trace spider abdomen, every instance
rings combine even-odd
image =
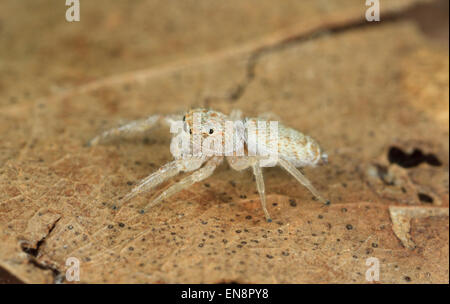
[[[297,167],[314,166],[318,164],[326,158],[326,154],[324,154],[319,144],[313,138],[302,133],[296,130],[279,123],[277,130],[278,135],[276,138],[270,135],[271,129],[270,121],[263,124],[258,124],[258,118],[251,118],[246,121],[250,123],[255,123],[254,134],[251,134],[252,130],[248,128],[247,140],[250,145],[250,151],[258,149],[257,153],[265,155],[269,154],[272,155],[276,154],[295,165]],[[266,129],[264,130],[264,124]]]
[[[278,139],[278,147],[279,155],[292,163],[297,167],[314,166],[320,162],[322,158],[322,150],[318,143],[313,138],[293,129],[280,124],[278,130],[279,134]]]

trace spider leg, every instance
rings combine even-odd
[[[279,160],[279,164],[294,177],[297,181],[303,185],[316,197],[322,202],[327,205],[330,204],[330,201],[323,198],[321,194],[320,194],[306,177],[293,165],[289,162],[280,157]]]
[[[252,165],[253,171],[253,172],[255,176],[257,187],[260,197],[262,207],[267,221],[271,223],[272,220],[267,210],[266,203],[265,192],[265,188],[262,171],[261,167],[259,165],[259,161]]]
[[[130,138],[139,134],[141,134],[151,129],[158,124],[162,122],[170,126],[170,123],[176,120],[181,120],[181,116],[176,115],[170,116],[153,115],[145,119],[138,120],[132,121],[125,125],[108,130],[97,136],[88,142],[88,146],[92,146],[106,142],[115,138],[124,137]]]
[[[165,190],[156,198],[150,203],[144,207],[141,211],[141,213],[146,211],[150,208],[161,202],[163,200],[188,187],[198,182],[207,178],[212,175],[212,174],[216,168],[220,163],[223,159],[220,157],[214,157],[208,161],[204,166],[196,171],[190,175],[184,178],[177,183],[171,186]]]
[[[178,174],[181,170],[180,161],[176,160],[166,164],[156,171],[147,177],[140,181],[138,185],[133,188],[126,196],[121,199],[119,203],[121,204],[140,194],[150,191],[152,189],[168,179]]]

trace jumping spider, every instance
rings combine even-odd
[[[172,195],[210,176],[225,157],[232,168],[238,171],[251,167],[256,180],[257,189],[259,193],[262,207],[267,221],[272,221],[266,206],[265,189],[261,165],[262,158],[258,156],[238,155],[233,150],[231,154],[219,155],[207,155],[203,154],[186,157],[185,151],[178,148],[174,135],[171,142],[171,152],[175,159],[161,167],[161,168],[144,179],[125,196],[118,203],[124,203],[139,194],[149,191],[168,179],[182,172],[194,172],[168,188],[140,211],[143,212]],[[117,137],[133,136],[146,131],[161,123],[172,126],[175,121],[183,121],[181,130],[177,134],[188,138],[190,148],[192,148],[194,135],[200,135],[202,139],[220,137],[220,144],[223,135],[224,125],[226,121],[256,122],[261,120],[266,121],[262,117],[241,119],[241,111],[233,111],[229,116],[216,111],[201,108],[189,111],[184,116],[178,115],[153,115],[146,119],[133,121],[123,126],[109,130],[94,138],[88,144],[92,146]],[[306,177],[296,167],[314,166],[327,161],[327,155],[323,153],[318,143],[312,138],[278,123],[278,157],[276,163],[290,173],[296,180],[307,188],[321,202],[328,205],[329,201],[323,198]],[[252,143],[247,128],[238,130],[233,134],[235,138],[239,137],[243,142],[244,149],[247,153]],[[193,127],[195,113],[201,117],[201,128]]]

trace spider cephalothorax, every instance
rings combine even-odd
[[[304,175],[296,167],[312,166],[326,162],[327,157],[315,140],[293,129],[273,121],[269,123],[263,118],[241,118],[240,111],[234,111],[228,116],[217,111],[200,108],[192,110],[182,115],[173,115],[167,116],[155,115],[143,120],[134,121],[124,126],[107,131],[91,140],[89,145],[94,145],[108,140],[115,137],[130,136],[149,130],[157,124],[161,122],[169,125],[174,136],[171,142],[171,149],[174,159],[144,179],[120,201],[125,202],[139,194],[149,191],[166,180],[182,172],[194,172],[166,189],[143,209],[144,211],[160,202],[164,199],[194,184],[211,176],[217,166],[226,158],[231,168],[241,170],[251,167],[254,174],[263,210],[267,220],[271,221],[266,205],[264,181],[261,167],[271,164],[281,166],[314,194],[322,202],[329,205],[329,201],[323,198]]]

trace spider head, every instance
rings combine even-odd
[[[183,118],[184,123],[185,131],[192,135],[200,135],[203,139],[211,137],[216,137],[223,136],[224,126],[226,119],[226,115],[216,111],[200,108],[198,109],[194,109],[186,113]]]
[[[194,109],[186,113],[183,118],[183,132],[189,136],[192,150],[193,152],[201,150],[202,155],[209,155],[221,153],[223,151],[225,123],[227,119],[227,116],[221,113],[216,111],[201,108],[197,109]]]
[[[194,109],[186,113],[183,117],[182,130],[173,141],[173,150],[171,146],[172,153],[175,157],[179,156],[193,155],[196,157],[207,157],[215,155],[232,155],[236,149],[243,150],[244,135],[245,127],[242,121],[229,121],[228,116],[216,111],[199,108],[200,109]],[[177,144],[182,137],[183,145]]]

